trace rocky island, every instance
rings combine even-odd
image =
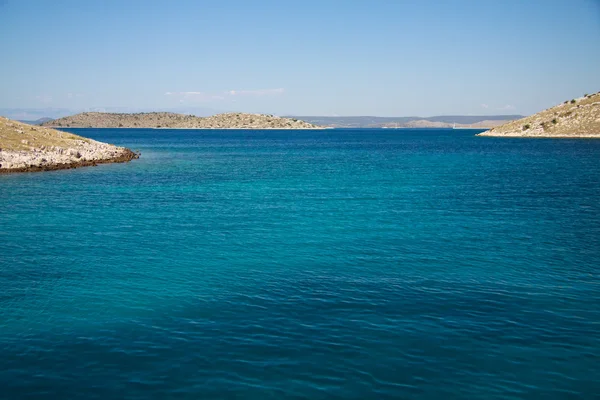
[[[86,112],[45,122],[41,126],[62,127],[69,127],[120,128],[168,128],[191,129],[322,129],[322,127],[293,118],[286,118],[263,114],[231,113],[224,113],[208,117],[204,117],[166,112],[132,113],[113,113]]]
[[[477,135],[478,136],[519,137],[577,138],[600,138],[600,92],[593,94],[587,94],[583,97],[566,101],[561,104],[538,113],[491,129]]]
[[[85,166],[92,166],[103,163],[114,163],[127,162],[140,156],[126,148],[116,146],[53,129],[25,124],[2,117],[0,117],[0,173],[42,171],[75,168]]]

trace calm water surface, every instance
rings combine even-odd
[[[49,173],[0,176],[0,397],[4,399],[36,398],[219,399],[343,398],[354,399],[416,398],[423,399],[599,399],[600,387],[600,141],[473,138],[473,131],[431,130],[221,131],[81,129],[70,131],[142,151],[142,158],[132,163]]]

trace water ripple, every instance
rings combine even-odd
[[[241,132],[145,130],[86,130],[84,135],[142,150],[144,156],[134,163],[44,174],[0,176],[0,381],[3,398],[232,398],[481,399],[596,398],[600,390],[600,204],[600,141],[502,140],[472,137],[470,132],[423,131]]]

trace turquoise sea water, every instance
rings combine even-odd
[[[35,174],[0,176],[0,398],[256,399],[307,398],[389,399],[408,398],[431,399],[598,399],[600,383],[600,141],[475,138],[473,131],[441,130],[217,131],[72,129],[76,133],[140,150],[143,157],[131,163]]]

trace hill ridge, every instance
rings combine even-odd
[[[522,137],[575,138],[579,137],[590,138],[600,138],[600,92],[588,94],[580,98],[569,100],[530,116],[495,127],[476,136]]]
[[[123,128],[169,128],[192,129],[321,129],[321,127],[293,118],[279,117],[267,114],[231,113],[224,113],[206,117],[198,117],[193,115],[168,112],[116,113],[89,112],[85,112],[45,122],[41,126],[64,127]]]

